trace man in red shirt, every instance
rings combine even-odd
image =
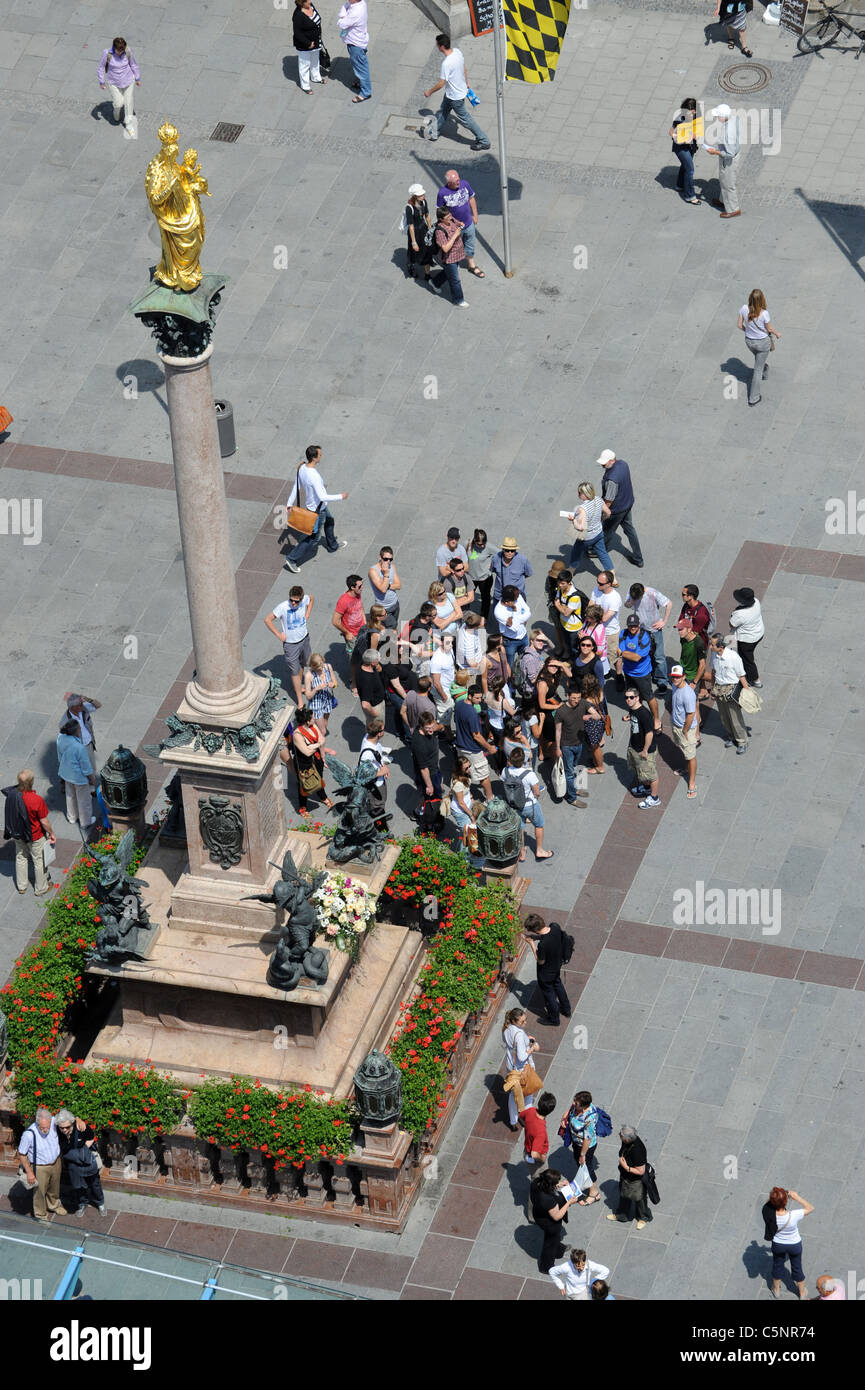
[[[365,622],[365,617],[362,599],[363,580],[361,576],[354,574],[346,578],[347,591],[338,599],[331,623],[343,636],[348,657],[352,654],[357,636]]]
[[[708,630],[711,625],[711,614],[706,605],[699,601],[699,588],[693,584],[684,584],[682,590],[683,605],[678,619],[687,618],[696,634],[701,638],[704,643],[708,645]]]
[[[546,1158],[549,1151],[549,1143],[546,1126],[546,1117],[556,1109],[556,1099],[550,1092],[542,1092],[535,1105],[524,1108],[519,1114],[518,1119],[524,1130],[524,1150],[526,1161],[534,1167],[533,1179],[546,1167]]]
[[[45,845],[49,842],[53,848],[56,841],[48,816],[48,808],[44,799],[33,790],[34,774],[31,769],[25,769],[17,774],[17,788],[22,794],[30,825],[31,838],[27,840],[15,837],[16,854],[15,863],[16,888],[20,894],[26,893],[28,885],[28,859],[33,861],[35,882],[34,887],[36,896],[42,896],[50,890],[51,882],[44,860]]]

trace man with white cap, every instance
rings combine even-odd
[[[741,215],[737,186],[737,174],[741,158],[741,153],[738,120],[728,104],[724,103],[710,111],[710,117],[720,122],[720,131],[716,145],[705,144],[706,153],[719,155],[719,174],[721,201],[712,200],[715,207],[723,207],[721,218],[731,218]]]
[[[620,526],[630,543],[632,552],[630,562],[641,569],[644,563],[638,537],[631,520],[631,513],[634,502],[634,496],[629,466],[624,460],[618,459],[612,450],[606,448],[596,461],[604,470],[602,489],[602,502],[604,543],[608,546],[610,538]]]
[[[696,799],[696,752],[699,741],[699,725],[697,715],[697,701],[695,691],[687,680],[683,665],[677,664],[671,668],[671,677],[673,685],[671,712],[673,739],[683,756],[686,764],[688,779],[687,799]]]

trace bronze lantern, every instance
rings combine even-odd
[[[147,775],[144,763],[128,748],[120,744],[106,761],[101,770],[100,783],[103,797],[109,813],[118,812],[123,816],[133,815],[141,810],[146,803],[148,791]]]
[[[487,803],[476,819],[479,851],[492,866],[501,866],[508,864],[518,857],[522,844],[522,821],[519,813],[500,798],[495,797]]]
[[[354,1094],[362,1125],[387,1125],[399,1119],[402,1105],[402,1087],[400,1073],[390,1058],[373,1049],[360,1066],[354,1076]]]

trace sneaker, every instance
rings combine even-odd
[[[471,149],[474,151],[487,151],[491,149],[491,144],[489,143],[484,144],[478,141],[472,142]]]
[[[566,803],[578,809],[587,809],[587,802],[583,799],[576,799],[572,801],[566,798]]]
[[[746,753],[747,749],[747,743],[737,744],[736,750],[738,755],[742,755]]]
[[[631,794],[636,798],[641,798],[646,796],[649,792],[649,788],[647,785],[638,783],[630,789]]]
[[[87,1205],[86,1203],[82,1205],[75,1211],[74,1215],[78,1218],[82,1217],[87,1209]]]
[[[647,1224],[647,1222],[640,1220],[636,1221],[636,1230],[642,1230]]]
[[[457,303],[454,307],[462,309],[465,309],[469,307],[469,302],[464,299]]]
[[[300,572],[299,567],[297,564],[290,560],[286,560],[284,566],[285,569],[291,572],[296,574]]]
[[[762,681],[758,680],[751,682],[753,688],[762,689],[763,685]]]
[[[650,795],[638,803],[639,809],[654,808],[660,806],[662,800],[658,797],[654,797]]]
[[[103,1215],[106,1214],[107,1209],[105,1203],[98,1205],[98,1209],[99,1213]]]
[[[724,739],[724,747],[727,748],[733,746],[733,739]]]

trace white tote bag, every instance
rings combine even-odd
[[[551,777],[551,786],[554,794],[560,798],[564,797],[566,792],[566,779],[563,758],[559,757],[553,767]]]
[[[759,713],[762,708],[762,699],[760,695],[750,687],[740,689],[738,703],[743,712],[747,714],[752,714]]]
[[[56,861],[56,850],[46,836],[43,849],[43,858],[46,869]]]
[[[583,1163],[579,1167],[573,1184],[582,1191],[588,1190],[592,1185],[592,1180],[587,1166]]]

